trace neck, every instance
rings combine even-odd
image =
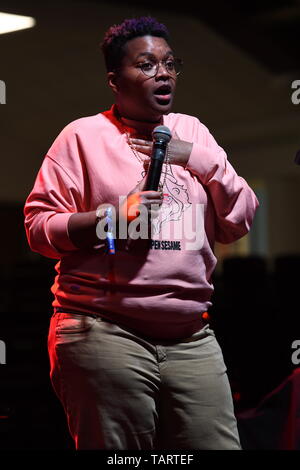
[[[126,120],[134,121],[138,123],[155,124],[162,122],[163,116],[164,115],[158,115],[154,117],[148,118],[143,118],[125,110],[118,104],[116,102],[115,107],[116,111],[119,117]]]
[[[113,112],[123,128],[123,132],[126,129],[129,134],[139,136],[143,136],[148,138],[152,138],[152,132],[155,127],[160,124],[163,124],[163,116],[158,120],[143,120],[134,118],[133,116],[126,113],[121,113],[115,104],[113,107]]]
[[[133,116],[126,114],[120,114],[121,119],[125,120],[132,121],[139,123],[143,123],[151,125],[152,124],[158,124],[161,122],[162,116],[159,117],[159,118],[151,120],[149,119],[138,119]]]

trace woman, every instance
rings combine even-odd
[[[77,449],[241,449],[228,380],[221,350],[213,332],[206,320],[213,288],[211,277],[217,261],[212,250],[215,242],[230,243],[248,233],[258,203],[253,191],[231,166],[224,151],[216,142],[206,127],[195,117],[171,112],[176,85],[181,63],[170,46],[167,28],[149,16],[127,20],[108,29],[102,45],[107,71],[108,84],[114,94],[115,102],[110,110],[74,121],[64,128],[47,153],[24,208],[26,232],[31,249],[49,257],[59,259],[56,278],[52,287],[54,312],[51,322],[48,341],[52,384],[65,409],[70,430]],[[158,191],[145,191],[145,184],[152,148],[152,130],[160,124],[167,126],[172,133]],[[102,207],[112,208],[118,230],[114,230],[115,254],[108,253],[105,239],[98,236],[97,226],[107,214]],[[147,239],[133,237],[129,227],[144,207],[152,217]],[[120,237],[120,224],[125,224],[126,236]]]

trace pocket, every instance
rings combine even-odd
[[[72,313],[56,313],[57,321],[55,329],[56,335],[81,333],[89,331],[97,321],[97,317]]]

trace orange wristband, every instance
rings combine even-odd
[[[136,218],[138,214],[135,213],[135,215],[131,214],[130,215],[128,214],[129,210],[131,207],[136,205],[137,207],[140,203],[140,198],[138,194],[136,193],[135,193],[127,197],[127,210],[126,212],[126,207],[125,203],[122,207],[121,213],[122,217],[126,219],[127,221],[131,221],[135,219]],[[138,209],[136,209],[136,212],[138,212]]]

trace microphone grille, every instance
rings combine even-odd
[[[161,125],[156,127],[155,127],[152,133],[153,139],[153,140],[158,141],[162,141],[165,143],[169,143],[170,139],[171,141],[172,136],[171,132],[169,128],[163,125]]]

